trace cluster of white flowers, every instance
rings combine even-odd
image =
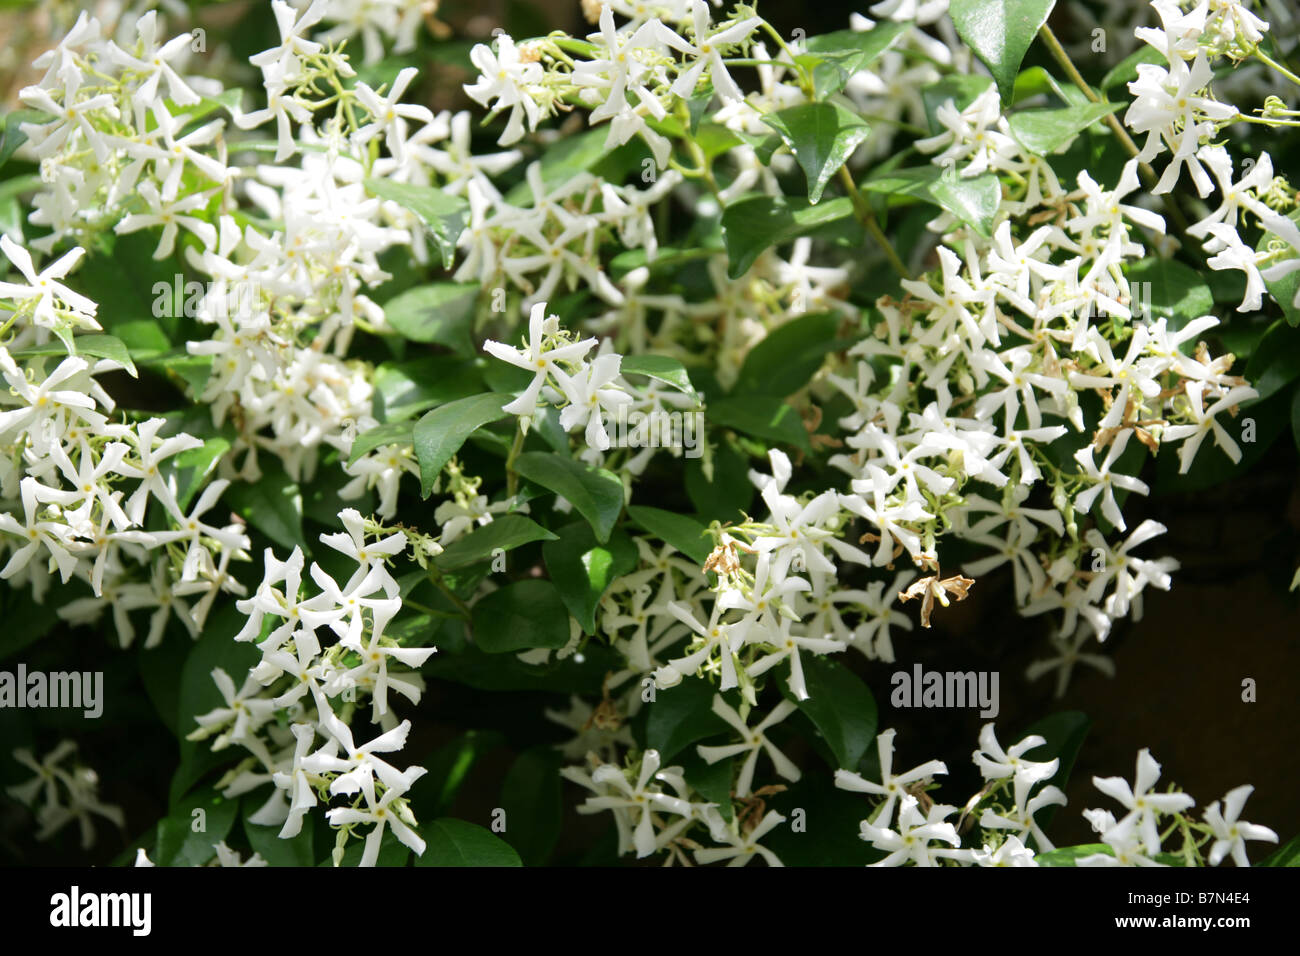
[[[78,624],[95,620],[110,607],[122,646],[135,640],[131,611],[152,610],[145,647],[157,645],[172,614],[195,636],[221,593],[243,594],[242,587],[228,572],[230,560],[246,560],[249,540],[239,521],[214,524],[206,519],[229,482],[214,480],[192,504],[176,488],[179,456],[204,444],[158,417],[132,423],[112,420],[116,404],[95,375],[125,367],[115,358],[78,354],[79,332],[97,330],[97,305],[62,282],[84,253],[79,246],[39,272],[27,250],[4,235],[0,247],[22,280],[0,282],[0,304],[11,339],[0,350],[0,373],[8,387],[0,403],[0,553],[9,555],[0,575],[14,587],[25,587],[42,603],[56,571],[61,582],[85,581],[94,594],[61,605],[59,615]]]
[[[400,771],[381,756],[404,748],[411,721],[399,721],[389,704],[392,691],[417,704],[425,685],[417,670],[436,648],[407,647],[384,632],[401,608],[400,586],[385,564],[407,550],[407,537],[401,530],[370,540],[379,530],[350,508],[339,515],[346,532],[321,535],[321,542],[356,563],[356,569],[343,586],[314,562],[308,574],[318,591],[305,595],[304,554],[297,548],[282,562],[266,551],[264,579],[255,594],[237,604],[248,620],[234,640],[255,642],[262,657],[239,686],[219,667],[212,674],[226,704],[198,718],[199,728],[188,735],[192,741],[214,737],[214,751],[236,744],[252,754],[227,773],[218,785],[229,798],[272,784],[270,798],[248,819],[257,824],[279,826],[281,839],[298,835],[307,812],[337,796],[352,797],[351,805],[331,807],[325,816],[339,832],[334,857],[337,865],[355,828],[368,827],[361,865],[374,866],[386,830],[419,855],[425,850],[405,795],[426,769],[415,765]],[[370,701],[370,722],[383,730],[368,742],[357,744],[349,723],[365,697]],[[323,648],[317,634],[333,632],[338,641]]]
[[[936,273],[902,283],[907,297],[876,302],[883,322],[812,386],[815,398],[841,393],[855,411],[840,421],[845,449],[829,461],[848,475],[847,488],[788,495],[791,462],[773,450],[771,475],[753,474],[769,517],[714,531],[716,586],[705,587],[690,563],[638,540],[643,562],[605,596],[604,631],[627,660],[597,711],[556,715],[590,743],[610,807],[665,782],[675,793],[660,816],[673,847],[686,819],[713,820],[651,760],[615,770],[624,720],[637,712],[645,679],[666,690],[688,676],[704,675],[754,706],[756,678],[786,661],[795,698],[808,697],[800,654],[828,654],[854,646],[872,659],[893,660],[891,632],[912,627],[892,602],[920,598],[923,627],[936,605],[962,599],[975,578],[1008,564],[1022,614],[1054,613],[1060,656],[1031,667],[1034,676],[1059,669],[1061,690],[1077,660],[1110,672],[1109,660],[1080,651],[1088,635],[1104,642],[1117,619],[1140,619],[1145,588],[1169,589],[1177,562],[1133,553],[1166,530],[1150,519],[1130,530],[1120,506],[1123,495],[1149,492],[1137,475],[1146,451],[1175,448],[1185,474],[1208,436],[1234,462],[1241,460],[1236,411],[1258,393],[1198,339],[1220,322],[1208,314],[1181,325],[1153,315],[1127,271],[1165,240],[1165,218],[1137,204],[1141,166],[1167,150],[1173,155],[1157,193],[1171,189],[1184,165],[1201,188],[1204,164],[1220,182],[1224,202],[1187,234],[1206,240],[1212,268],[1236,268],[1241,214],[1287,242],[1296,229],[1279,210],[1291,207],[1265,156],[1236,184],[1225,149],[1207,141],[1237,114],[1206,93],[1210,60],[1230,24],[1250,44],[1262,28],[1244,11],[1214,9],[1199,45],[1157,0],[1167,31],[1140,30],[1138,36],[1168,53],[1176,82],[1141,65],[1126,123],[1149,138],[1110,189],[1083,170],[1072,188],[1013,134],[992,84],[963,106],[948,100],[934,112],[939,132],[915,144],[962,180],[993,172],[1006,179],[988,236],[946,211],[928,225],[943,237]],[[766,250],[739,281],[728,276],[726,255],[710,256],[706,302],[650,292],[660,249],[620,231],[622,243],[645,251],[644,265],[615,278],[602,271],[589,236],[607,222],[610,188],[585,173],[551,185],[536,164],[527,174],[534,206],[516,210],[473,183],[469,254],[459,277],[520,286],[519,269],[549,269],[534,295],[529,347],[517,351],[489,341],[489,352],[535,373],[530,386],[506,410],[531,417],[556,362],[581,361],[597,341],[572,342],[544,322],[535,301],[549,297],[559,280],[581,281],[612,308],[590,327],[625,351],[649,350],[690,360],[704,348],[723,387],[733,384],[752,346],[807,308],[856,316],[858,309],[841,298],[851,270],[809,266],[810,240],[798,239],[788,261]],[[514,143],[572,94],[594,125],[611,119],[608,146],[640,134],[661,167],[672,125],[697,81],[673,69],[710,70],[718,107],[704,116],[736,137],[717,158],[736,165],[730,181],[674,165],[645,196],[679,200],[705,218],[744,193],[783,194],[773,174],[786,149],[759,163],[752,138],[770,132],[762,116],[809,100],[787,46],[774,59],[752,38],[746,49],[759,66],[759,91],[744,94],[726,72],[725,56],[705,65],[677,44],[672,12],[592,3],[588,16],[601,28],[584,44],[553,37],[518,46],[507,36],[475,51],[482,78],[467,90],[483,104],[511,112],[502,144]],[[926,118],[919,90],[935,68],[904,54],[934,39],[912,29],[898,47],[847,81],[844,95],[865,114],[887,116],[867,153],[888,155],[895,129]],[[743,16],[712,26],[697,1],[690,34],[743,42],[759,27]],[[903,555],[914,567],[860,589],[840,586],[840,561],[891,571]],[[583,397],[592,409],[624,402],[613,361]],[[945,577],[939,554],[946,536],[988,551]],[[636,830],[640,856],[651,846],[648,811],[619,820]],[[1259,308],[1263,280],[1250,270],[1243,310]],[[907,827],[935,826],[934,811],[912,806]],[[845,540],[860,519],[870,554]],[[881,5],[872,14],[903,19],[920,13]],[[574,769],[584,786],[602,782]],[[1015,804],[1023,817],[1028,788]]]
[[[19,748],[13,752],[13,759],[36,774],[30,781],[7,788],[7,793],[34,811],[38,826],[37,839],[49,839],[74,819],[79,825],[82,850],[90,849],[96,840],[92,816],[102,817],[122,829],[125,824],[121,807],[103,802],[98,798],[99,778],[94,770],[76,760],[77,744],[65,739],[39,761],[28,748]]]

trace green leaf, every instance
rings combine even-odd
[[[750,394],[716,399],[709,403],[706,413],[711,424],[731,428],[751,436],[791,445],[807,451],[811,450],[808,434],[796,410],[780,397]]]
[[[1300,377],[1300,329],[1294,329],[1281,320],[1272,324],[1251,357],[1244,376],[1260,395],[1252,404],[1264,401]]]
[[[796,318],[774,329],[747,354],[732,392],[736,394],[760,393],[783,398],[803,388],[822,365],[828,353],[848,346],[848,342],[835,338],[841,318],[833,313],[817,313]]]
[[[406,290],[385,303],[383,307],[387,323],[405,338],[411,341],[444,345],[463,355],[473,354],[473,346],[470,337],[477,309],[479,285],[439,282]]]
[[[867,67],[909,32],[914,26],[909,22],[882,21],[867,31],[841,30],[809,37],[804,45],[807,52],[796,57],[796,61],[806,69],[811,67],[815,96],[820,100],[839,92],[855,74]]]
[[[645,727],[646,747],[659,751],[663,763],[667,765],[687,746],[697,741],[728,731],[728,725],[711,710],[716,692],[713,684],[706,679],[692,677],[683,679],[677,686],[656,691],[653,700],[643,706],[648,710]]]
[[[605,146],[608,135],[608,130],[602,127],[587,130],[577,135],[561,138],[546,148],[538,161],[540,177],[544,186],[549,190],[568,182],[580,173],[590,170],[609,154]],[[528,206],[536,203],[529,181],[525,180],[516,184],[505,196],[506,202],[513,206]]]
[[[853,217],[852,203],[846,196],[813,206],[799,197],[778,198],[758,196],[738,200],[727,206],[721,220],[723,240],[729,259],[728,277],[736,280],[745,274],[763,251],[772,246],[788,242],[840,220]]]
[[[118,363],[134,377],[138,374],[126,344],[119,338],[113,335],[96,333],[92,334],[73,336],[72,341],[75,355],[88,359],[108,359]],[[60,341],[52,340],[44,344],[25,348],[11,353],[13,359],[22,359],[46,356],[65,356],[69,351]]]
[[[1056,0],[952,0],[949,11],[958,34],[990,71],[998,85],[1004,103],[1011,103],[1015,80],[1023,59],[1040,27],[1045,23]]]
[[[510,768],[502,785],[499,804],[504,813],[504,839],[513,846],[526,866],[542,866],[549,860],[561,832],[563,807],[561,778],[559,772],[561,761],[560,753],[550,746],[540,746],[523,752]]]
[[[628,515],[638,526],[673,547],[699,565],[703,565],[713,548],[713,541],[704,525],[690,517],[654,507],[635,505],[629,505],[627,509]]]
[[[1017,112],[1007,117],[1013,135],[1022,146],[1039,155],[1048,155],[1066,146],[1081,132],[1094,123],[1120,108],[1121,104],[1108,102],[1090,103],[1081,106],[1058,109],[1042,109]]]
[[[1035,861],[1039,866],[1048,867],[1077,867],[1077,861],[1081,858],[1098,854],[1113,856],[1115,851],[1105,843],[1097,843],[1066,847],[1060,847],[1048,852],[1035,855]]]
[[[230,450],[231,444],[225,437],[218,436],[206,439],[202,446],[184,451],[163,464],[164,476],[175,476],[177,492],[176,499],[179,507],[186,511],[197,493],[216,470],[221,460]]]
[[[1135,311],[1140,307],[1149,310],[1151,320],[1165,318],[1169,329],[1179,329],[1194,319],[1212,313],[1214,309],[1213,293],[1200,274],[1181,262],[1152,256],[1143,259],[1128,267],[1127,275],[1134,300],[1133,307]],[[1194,348],[1195,342],[1186,347]]]
[[[682,767],[685,780],[705,801],[717,804],[719,812],[728,823],[732,820],[734,812],[731,796],[734,777],[734,758],[724,758],[710,765],[693,749],[685,749],[674,761]]]
[[[1300,835],[1298,835],[1260,862],[1255,866],[1274,867],[1300,867]]]
[[[211,787],[204,787],[181,800],[159,824],[157,847],[152,859],[157,866],[191,867],[204,864],[215,856],[214,844],[224,840],[235,822],[239,799],[225,799]]]
[[[807,654],[801,657],[809,699],[799,701],[783,686],[783,691],[813,723],[838,762],[836,769],[856,769],[860,760],[875,740],[877,725],[877,708],[870,689],[844,665],[828,658]]]
[[[483,386],[482,375],[476,367],[465,362],[462,357],[451,355],[425,356],[408,362],[384,362],[377,368],[374,376],[376,414],[385,422],[399,421],[436,406],[481,392]]]
[[[281,827],[275,826],[263,826],[251,823],[245,818],[244,830],[253,851],[261,856],[271,867],[313,867],[317,862],[313,846],[314,832],[312,826],[305,826],[295,838],[281,839],[278,834]]]
[[[418,867],[520,867],[523,863],[514,848],[482,826],[451,818],[440,818],[422,828],[426,844],[425,852],[415,860]]]
[[[633,570],[638,563],[638,552],[628,535],[617,529],[606,544],[598,543],[590,526],[584,522],[576,522],[559,530],[557,540],[547,541],[542,548],[548,574],[558,590],[565,606],[587,634],[595,633],[595,612],[601,598],[615,580]]]
[[[610,471],[591,467],[560,454],[549,452],[527,452],[517,457],[513,466],[519,475],[563,497],[590,523],[599,541],[605,543],[624,505],[624,488],[621,480]]]
[[[287,548],[300,547],[306,553],[311,553],[302,531],[302,499],[298,484],[288,477],[281,466],[265,456],[261,459],[262,476],[257,482],[243,482],[232,484],[224,494],[226,503],[250,524],[276,543]]]
[[[440,554],[435,558],[435,564],[443,570],[454,570],[466,567],[491,558],[497,550],[504,552],[538,540],[554,540],[558,536],[525,516],[517,514],[507,514],[496,518],[491,522],[455,540]]]
[[[890,195],[899,194],[914,197],[932,203],[949,212],[987,238],[991,233],[992,222],[1001,198],[1001,185],[996,175],[989,173],[967,178],[959,177],[953,170],[930,166],[899,169],[874,176],[861,184],[862,190]]]
[[[624,356],[620,365],[620,375],[638,374],[664,383],[679,391],[691,395],[695,395],[695,390],[684,367],[680,361],[666,356],[652,355]]]
[[[382,424],[357,436],[353,443],[348,462],[349,466],[370,452],[381,447],[391,445],[413,445],[413,425],[410,421]]]
[[[471,622],[476,645],[486,653],[495,654],[543,648],[560,648],[567,644],[570,637],[569,616],[557,589],[551,581],[540,579],[526,579],[510,583],[484,596],[473,606]]]
[[[33,123],[37,124],[54,121],[52,117],[40,110],[19,110],[8,113],[4,118],[3,137],[0,141],[0,168],[7,164],[15,151],[19,147],[28,139],[21,129],[21,125],[25,123]]]
[[[823,191],[830,178],[846,163],[853,152],[869,135],[869,127],[858,115],[837,105],[823,102],[794,106],[763,116],[763,121],[777,131],[794,154],[806,176],[809,202],[814,205],[820,201]]]
[[[422,496],[427,499],[442,469],[472,433],[482,426],[505,417],[502,406],[510,401],[510,396],[496,393],[482,393],[448,403],[425,414],[415,426],[413,434],[414,448],[420,467]]]
[[[363,183],[370,194],[380,199],[393,202],[412,212],[421,219],[440,253],[443,267],[449,269],[453,260],[456,243],[465,227],[468,203],[460,197],[451,196],[436,188],[395,182],[378,178],[366,178]]]

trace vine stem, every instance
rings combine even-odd
[[[882,249],[894,270],[904,279],[912,278],[909,271],[882,230],[867,201],[858,188],[846,165],[839,168],[839,177],[847,192],[854,209],[855,215]]]
[[[1256,48],[1254,52],[1254,56],[1278,72],[1294,84],[1300,86],[1300,76],[1298,76],[1284,65],[1272,59],[1260,49]]]
[[[523,447],[525,436],[523,428],[517,426],[516,434],[505,465],[507,474],[507,497],[513,498],[517,490],[518,476],[514,469],[514,464]]]

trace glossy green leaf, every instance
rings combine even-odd
[[[441,818],[421,827],[426,846],[424,853],[416,858],[415,865],[419,867],[519,867],[523,865],[519,855],[513,847],[484,827],[453,818]]]
[[[688,516],[658,508],[640,505],[630,505],[627,509],[628,515],[638,526],[670,545],[699,565],[703,565],[714,547],[705,525]]]
[[[952,0],[949,11],[958,34],[990,71],[998,85],[1004,102],[1011,102],[1014,83],[1024,57],[1040,28],[1046,22],[1056,0]]]
[[[869,126],[856,114],[833,103],[807,103],[764,115],[762,120],[777,131],[794,154],[807,178],[809,203],[818,204],[828,181],[848,160],[854,151],[869,135]]]
[[[783,685],[783,691],[812,722],[838,762],[836,769],[856,769],[860,760],[874,742],[877,728],[877,709],[871,690],[843,664],[831,658],[805,653],[801,658],[809,699],[798,701]]]
[[[1121,104],[1103,102],[1059,109],[1041,109],[1016,112],[1009,116],[1008,121],[1013,135],[1020,144],[1032,152],[1042,156],[1054,153],[1067,145],[1081,132],[1094,123],[1120,108]]]
[[[482,426],[505,417],[502,406],[510,401],[510,396],[489,392],[462,398],[434,409],[423,416],[414,427],[413,436],[415,453],[420,466],[422,496],[427,498],[442,469],[472,433]]]
[[[496,518],[486,525],[477,528],[449,544],[435,559],[437,566],[445,570],[456,570],[492,558],[495,552],[506,552],[537,540],[554,540],[556,535],[527,517],[519,514],[507,514]]]
[[[797,56],[795,60],[807,69],[811,68],[816,98],[822,100],[839,92],[855,74],[865,69],[914,28],[911,22],[884,20],[865,31],[841,30],[809,37],[804,44],[807,52]]]
[[[622,481],[610,471],[591,467],[559,453],[547,452],[528,452],[518,456],[515,461],[515,471],[522,477],[564,498],[590,523],[599,541],[606,542],[623,507],[624,493]]]
[[[763,251],[772,246],[788,242],[836,222],[853,216],[852,202],[845,196],[812,206],[805,200],[797,197],[779,198],[758,196],[739,199],[727,206],[722,217],[722,235],[729,259],[728,277],[735,279],[745,274]]]
[[[680,361],[666,356],[652,355],[624,356],[620,366],[621,375],[633,374],[642,375],[664,383],[683,393],[694,395],[695,391],[685,368]]]
[[[596,611],[601,598],[615,580],[634,569],[639,561],[637,548],[625,533],[616,529],[606,543],[598,543],[590,526],[584,522],[576,522],[558,530],[558,539],[545,542],[542,548],[548,574],[559,592],[565,606],[587,634],[594,634]]]
[[[134,377],[138,373],[126,344],[117,336],[99,333],[75,336],[72,340],[76,355],[87,360],[108,359],[119,364]],[[11,353],[11,357],[17,360],[45,356],[61,357],[68,354],[68,350],[61,341],[52,340],[44,344],[26,347]]]
[[[398,204],[417,215],[425,226],[441,256],[443,268],[449,268],[453,260],[456,243],[465,227],[468,210],[467,201],[436,188],[396,182],[387,179],[367,178],[364,182],[366,190],[375,197]]]

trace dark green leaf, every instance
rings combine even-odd
[[[542,866],[549,860],[561,832],[563,808],[559,752],[546,745],[525,751],[513,764],[503,783],[500,798],[500,807],[504,812],[505,829],[502,836],[517,852],[526,866]]]
[[[637,525],[666,543],[671,545],[699,565],[703,565],[713,548],[713,542],[704,525],[690,517],[654,507],[635,505],[630,505],[627,510],[629,516]]]
[[[673,687],[655,691],[654,699],[643,705],[648,710],[645,727],[646,748],[658,750],[665,765],[670,764],[683,749],[694,742],[728,731],[728,725],[711,710],[717,692],[713,684],[706,679],[690,677]]]
[[[421,828],[427,845],[424,853],[416,859],[415,865],[421,867],[522,867],[520,856],[513,847],[483,827],[454,818],[441,818]]]
[[[555,585],[545,579],[525,579],[508,584],[486,595],[475,604],[472,610],[472,626],[476,645],[485,652],[494,654],[544,648],[560,648],[567,644],[570,637],[569,615]]]
[[[606,542],[624,504],[624,491],[622,481],[610,471],[591,467],[560,454],[548,452],[530,452],[517,456],[514,469],[521,476],[561,496],[589,521],[600,542]]]
[[[348,461],[350,466],[362,457],[375,449],[390,445],[413,445],[413,423],[406,421],[380,425],[357,436],[354,441]]]
[[[311,551],[304,537],[302,527],[302,499],[298,484],[287,476],[280,465],[263,455],[261,460],[262,476],[258,481],[234,483],[224,493],[225,502],[252,526],[276,543],[287,548],[300,547],[307,553]]]
[[[846,196],[813,206],[803,199],[795,197],[781,199],[763,196],[739,199],[728,205],[722,216],[722,235],[729,259],[729,278],[736,279],[745,274],[763,251],[772,246],[788,242],[840,220],[853,217],[852,203]]]
[[[737,394],[758,393],[784,398],[803,388],[822,365],[827,354],[850,343],[835,338],[840,320],[834,313],[819,313],[796,318],[776,328],[749,351],[732,392]]]
[[[765,395],[741,395],[712,400],[708,405],[706,413],[710,424],[734,429],[750,436],[788,444],[806,450],[810,450],[808,433],[796,409],[788,404],[780,397]]]
[[[801,711],[808,716],[839,762],[835,769],[854,769],[875,740],[877,725],[877,712],[874,699],[869,688],[845,666],[834,660],[806,653],[801,658],[809,699],[795,702]]]

